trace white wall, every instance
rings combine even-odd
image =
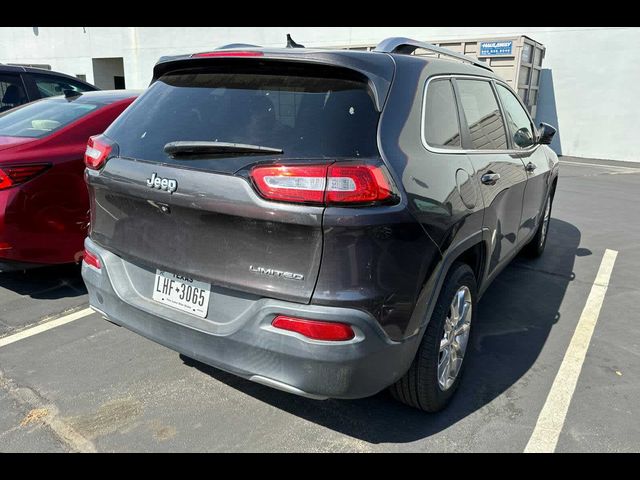
[[[123,57],[127,88],[145,88],[149,83],[153,66],[160,56],[208,50],[227,43],[253,43],[266,46],[285,46],[287,32],[298,42],[310,47],[376,43],[387,36],[405,36],[423,40],[441,40],[470,37],[489,37],[526,34],[547,47],[538,108],[538,121],[547,121],[559,127],[558,141],[553,144],[555,149],[565,155],[621,160],[640,161],[637,151],[640,128],[640,89],[637,85],[640,80],[640,28],[625,27],[303,27],[83,27],[0,27],[0,63],[48,63],[56,70],[71,74],[86,74],[88,82],[94,82],[91,58]]]
[[[2,27],[0,30],[0,63],[34,63],[51,64],[52,70],[64,72],[71,75],[84,74],[88,82],[94,83],[94,77],[91,58],[122,57],[122,52],[131,44],[132,28],[125,27]]]

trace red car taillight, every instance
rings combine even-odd
[[[96,170],[101,169],[112,150],[112,146],[103,140],[100,135],[90,137],[88,141],[84,157],[85,164],[89,168]]]
[[[18,185],[22,184],[33,178],[43,172],[51,166],[48,164],[31,164],[27,165],[20,165],[4,166],[0,168],[0,190],[2,190]]]
[[[251,177],[261,195],[266,199],[297,203],[336,204],[358,204],[378,202],[389,199],[394,193],[382,167],[363,164],[354,165],[350,164],[342,165],[341,164],[308,166],[300,165],[256,166],[251,172]]]
[[[343,323],[312,320],[279,315],[271,322],[273,326],[280,329],[296,332],[302,335],[312,339],[330,341],[346,341],[354,338],[355,334],[351,326]]]
[[[85,249],[83,254],[83,258],[84,262],[93,267],[99,270],[101,269],[101,265],[100,261],[98,257],[87,250]]]

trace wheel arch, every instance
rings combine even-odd
[[[433,313],[434,308],[448,274],[455,263],[460,262],[469,265],[475,275],[478,288],[478,298],[484,289],[486,266],[488,256],[489,240],[488,229],[484,229],[467,237],[445,251],[439,263],[432,274],[425,280],[422,290],[419,295],[411,318],[409,331],[422,337]]]
[[[411,364],[399,380],[390,387],[391,394],[397,399],[409,405],[428,411],[436,411],[442,408],[449,399],[439,400],[431,395],[426,397],[420,393],[419,367],[415,366],[417,361],[425,360],[424,352],[420,347],[425,340],[426,333],[434,330],[428,328],[440,295],[445,285],[445,280],[457,265],[461,263],[468,265],[476,277],[479,292],[481,279],[484,274],[487,255],[488,235],[486,228],[468,237],[446,251],[443,256],[435,272],[427,281],[421,293],[415,310],[422,310],[416,320],[421,320],[416,335],[415,350],[411,356]],[[433,345],[432,337],[427,337],[427,345]],[[426,305],[424,309],[419,309],[420,305]],[[449,391],[449,398],[455,390]],[[432,378],[429,373],[428,378]]]

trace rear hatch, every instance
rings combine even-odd
[[[320,267],[323,237],[322,226],[323,205],[295,204],[267,200],[259,194],[249,175],[255,165],[283,164],[325,165],[340,161],[380,157],[377,146],[378,98],[366,76],[356,70],[313,63],[246,59],[204,59],[163,73],[137,101],[105,132],[104,139],[112,145],[111,156],[99,171],[89,171],[92,240],[137,265],[171,272],[224,287],[290,301],[309,302]],[[197,150],[197,142],[232,145],[227,148]]]

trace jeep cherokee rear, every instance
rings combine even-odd
[[[193,358],[263,384],[313,398],[356,398],[372,395],[389,386],[397,399],[431,412],[442,408],[456,389],[477,299],[489,282],[535,234],[536,254],[543,249],[558,161],[547,147],[540,149],[534,126],[530,127],[531,144],[519,150],[520,171],[512,155],[511,122],[502,122],[504,145],[475,156],[468,151],[481,136],[493,146],[497,140],[481,130],[488,121],[495,131],[495,121],[483,114],[486,101],[477,103],[465,116],[480,115],[479,133],[465,126],[464,100],[473,100],[473,88],[462,93],[456,78],[483,80],[494,93],[498,78],[480,67],[399,54],[407,45],[400,41],[387,51],[375,53],[300,49],[225,49],[188,56],[164,58],[155,67],[152,85],[102,136],[91,138],[87,151],[87,178],[91,199],[91,227],[83,270],[92,306],[108,319]],[[456,133],[441,128],[425,143],[423,118],[438,118],[455,119]],[[536,163],[542,186],[533,183],[522,157]],[[435,97],[425,92],[425,84],[440,79]],[[503,101],[496,95],[497,116],[501,116]],[[433,148],[445,132],[449,143]]]

